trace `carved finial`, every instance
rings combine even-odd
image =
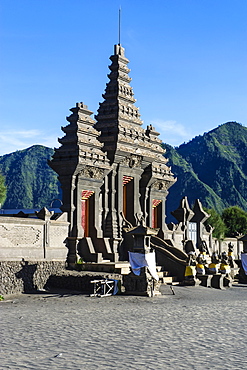
[[[50,220],[52,216],[54,213],[54,211],[50,211],[45,207],[43,207],[39,212],[35,212],[38,218],[46,221]]]

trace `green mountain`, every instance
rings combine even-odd
[[[172,171],[177,179],[176,183],[169,189],[166,206],[167,222],[174,221],[173,217],[170,215],[179,205],[181,199],[185,196],[187,196],[190,204],[192,205],[196,199],[200,199],[202,201],[203,205],[209,208],[215,208],[219,213],[225,207],[224,203],[221,199],[208,185],[201,181],[195,172],[190,164],[178,153],[177,150],[166,144],[163,144],[163,146],[166,150],[165,158],[169,159],[168,165],[172,167]]]
[[[236,122],[228,122],[209,132],[201,136],[196,137],[189,142],[181,145],[175,149],[165,144],[164,145],[167,151],[165,155],[169,160],[168,165],[172,167],[172,171],[178,178],[177,183],[170,188],[169,194],[167,200],[167,210],[168,220],[170,219],[169,214],[172,210],[176,209],[179,203],[179,199],[185,195],[187,195],[191,205],[197,197],[205,207],[214,208],[219,212],[227,207],[237,205],[247,211],[247,128]]]
[[[204,207],[216,209],[219,213],[226,207],[237,205],[247,212],[247,128],[236,122],[228,122],[201,136],[196,137],[187,143],[174,148],[167,144],[162,144],[166,151],[165,157],[169,160],[168,165],[172,167],[172,171],[177,178],[177,182],[170,188],[167,200],[167,222],[174,220],[170,213],[177,208],[182,197],[187,195],[190,205],[194,203],[195,199],[200,199]],[[4,204],[4,208],[37,208],[50,205],[53,200],[61,197],[61,192],[56,173],[48,166],[47,161],[53,154],[53,149],[38,145],[35,146],[0,157],[0,171],[6,177],[7,193],[7,198]]]
[[[39,145],[36,145],[24,150],[14,152],[0,157],[0,171],[5,177],[5,183],[7,187],[7,197],[3,207],[4,209],[40,208],[44,206],[48,207],[54,199],[58,198],[61,199],[61,193],[56,173],[48,166],[47,159],[50,159],[53,154],[53,149]]]

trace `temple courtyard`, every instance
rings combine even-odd
[[[65,292],[39,292],[39,294],[25,294],[7,297],[0,304],[1,322],[0,369],[88,369],[153,369],[243,369],[247,368],[246,344],[247,340],[246,319],[247,285],[234,284],[232,288],[223,290],[201,287],[186,287],[174,286],[174,296],[169,286],[162,287],[162,295],[154,298],[120,295],[100,298]]]

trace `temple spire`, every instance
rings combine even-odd
[[[126,124],[134,127],[142,125],[142,122],[140,118],[139,108],[134,105],[135,102],[133,90],[130,85],[131,79],[129,76],[130,69],[128,67],[129,60],[125,56],[125,49],[120,45],[118,44],[114,46],[114,53],[110,58],[112,63],[109,67],[110,71],[108,75],[109,81],[106,86],[105,93],[102,95],[105,100],[101,103],[96,116],[97,121],[96,126],[100,131],[102,126],[104,126],[104,128],[112,126],[118,127]]]
[[[133,90],[130,84],[131,79],[129,76],[130,69],[126,66],[129,62],[125,55],[125,49],[120,45],[114,45],[114,54],[109,58],[113,63],[109,66],[110,72],[108,76],[110,81],[106,85],[105,93],[102,95],[105,100],[101,103],[96,116],[96,123],[94,126],[100,133],[98,139],[103,145],[103,149],[111,163],[123,163],[126,161],[129,163],[145,163],[145,167],[149,163],[151,166],[152,181],[157,181],[157,186],[160,186],[159,181],[163,181],[162,186],[164,185],[167,189],[175,180],[171,172],[169,167],[166,166],[167,160],[164,156],[165,151],[161,146],[161,141],[158,137],[159,133],[155,131],[155,128],[150,125],[145,129],[143,128],[139,110],[135,105],[135,101]]]

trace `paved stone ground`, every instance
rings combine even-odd
[[[176,295],[172,295],[168,286],[164,287],[162,296],[153,298],[129,296],[114,296],[102,298],[93,298],[83,295],[45,293],[15,296],[8,301],[0,303],[1,324],[0,337],[0,369],[81,369],[85,370],[102,369],[150,369],[154,370],[165,369],[236,369],[247,369],[246,345],[247,341],[247,286],[239,285],[223,291],[200,287],[174,287]]]

